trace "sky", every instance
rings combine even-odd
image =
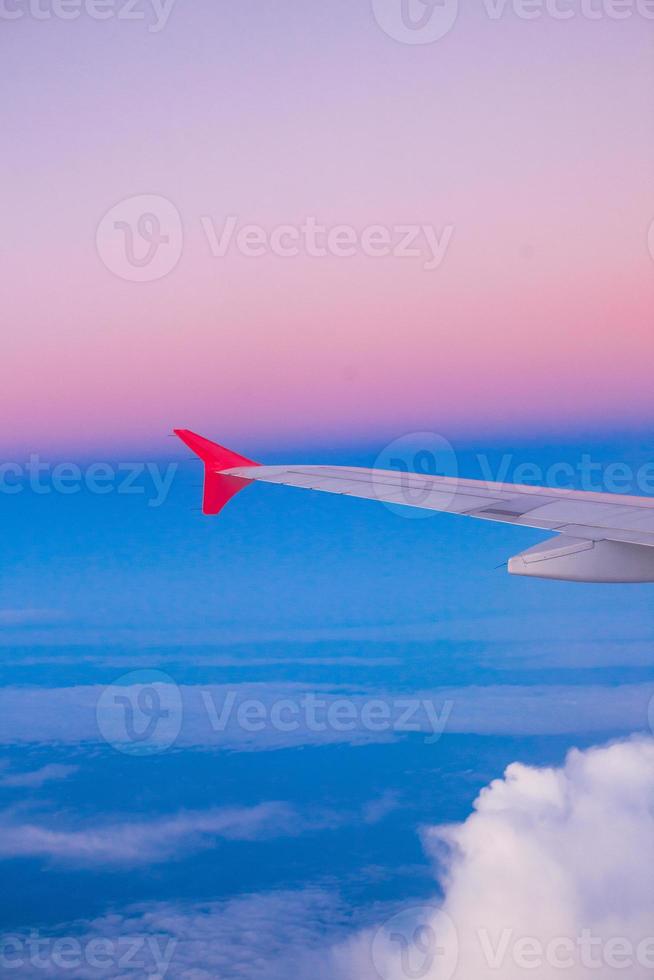
[[[5,89],[1,120],[8,148],[0,165],[5,194],[3,311],[16,328],[5,341],[3,364],[7,438],[12,449],[164,448],[163,437],[174,424],[278,447],[347,441],[436,427],[450,432],[568,430],[577,425],[642,425],[653,418],[648,372],[651,351],[652,261],[650,253],[651,23],[634,5],[627,19],[585,17],[579,4],[572,19],[525,18],[519,5],[465,4],[448,34],[431,44],[403,44],[381,28],[400,0],[354,3],[174,3],[167,20],[144,0],[129,16],[120,0],[98,21],[89,0],[79,0],[76,19],[62,20],[41,0],[48,17],[35,18],[25,0],[9,0],[22,16],[5,23],[1,42]],[[268,245],[256,256],[227,238],[223,255],[214,253],[228,219],[272,233],[281,226],[366,229],[382,226],[401,247],[400,226],[428,226],[442,248],[436,268],[423,233],[411,246],[420,255],[369,254],[359,241],[352,254],[308,255],[305,241],[291,258]],[[146,258],[159,234],[170,237],[148,269],[129,264]],[[138,233],[136,218],[153,208],[158,224]]]
[[[254,3],[9,0],[0,6],[2,65],[3,309],[0,633],[0,972],[29,977],[166,977],[177,980],[431,980],[541,977],[650,976],[654,963],[652,863],[654,688],[652,586],[596,586],[522,579],[506,575],[506,560],[544,537],[539,531],[274,486],[252,485],[215,520],[200,515],[202,466],[169,431],[187,426],[255,460],[379,466],[645,495],[654,493],[652,354],[654,232],[650,166],[653,24],[646,7],[605,2],[424,4],[419,0]]]

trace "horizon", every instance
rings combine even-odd
[[[654,0],[331,0],[327,3],[276,0],[10,0],[0,8],[3,223],[0,650],[0,971],[30,980],[96,980],[145,975],[165,980],[495,980],[618,978],[652,980],[654,941],[654,578],[654,209],[651,174]],[[280,469],[213,477],[203,508],[203,464],[171,432],[189,429],[239,456]],[[301,464],[389,469],[395,475],[303,471]],[[488,489],[495,482],[571,490],[578,494]],[[482,481],[475,489],[429,480],[442,475]],[[190,439],[210,460],[236,458]],[[234,489],[245,490],[216,517],[208,517]]]

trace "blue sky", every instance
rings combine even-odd
[[[4,631],[0,651],[0,784],[3,879],[2,918],[6,929],[78,936],[94,929],[109,935],[112,915],[141,923],[163,905],[217,924],[266,913],[276,936],[296,901],[316,919],[304,925],[313,943],[342,941],[408,904],[436,900],[442,889],[421,836],[425,827],[466,821],[478,792],[513,762],[560,766],[568,750],[648,731],[648,703],[654,692],[651,595],[648,586],[582,586],[512,578],[498,565],[539,538],[537,532],[439,515],[421,521],[380,505],[277,487],[251,487],[216,520],[199,516],[199,472],[182,449],[171,443],[171,461],[182,464],[164,504],[149,508],[146,495],[36,494],[30,490],[5,498],[4,567],[0,606]],[[474,476],[479,451],[494,465],[504,451],[545,468],[554,460],[628,460],[636,469],[647,457],[645,438],[633,434],[618,441],[585,440],[576,445],[455,446],[463,475]],[[132,745],[98,708],[122,690],[131,699],[138,684],[157,687],[174,729],[169,747],[165,725],[151,744]],[[346,731],[312,728],[305,716],[288,730],[272,723],[270,710],[282,702],[298,705],[308,696],[351,704],[357,722]],[[263,704],[263,725],[244,729],[233,713],[222,728],[213,717],[229,699]],[[400,706],[411,700],[432,705],[438,724],[420,707],[417,730],[396,730]],[[224,976],[257,976],[244,951],[231,956],[226,935]],[[381,700],[393,716],[376,730],[362,723],[364,705]],[[332,451],[333,460],[372,462],[379,451],[370,446]],[[290,934],[269,954],[271,976],[301,939]],[[168,976],[185,976],[184,969],[173,957]],[[311,451],[295,450],[292,458],[311,459]],[[264,459],[285,458],[264,449]]]

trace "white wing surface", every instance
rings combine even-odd
[[[175,431],[205,462],[205,513],[217,513],[231,496],[252,480],[415,507],[556,532],[557,536],[510,560],[509,571],[516,574],[581,581],[628,582],[654,581],[654,498],[548,488],[352,467],[302,465],[262,466],[238,456],[185,430]]]

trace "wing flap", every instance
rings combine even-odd
[[[595,540],[611,540],[642,545],[646,547],[654,547],[654,533],[616,528],[582,525],[566,525],[556,528],[560,533]]]
[[[509,574],[546,579],[592,583],[633,583],[654,581],[654,551],[641,545],[608,539],[594,540],[574,538],[566,534],[550,539],[535,546],[509,560],[508,566]]]

